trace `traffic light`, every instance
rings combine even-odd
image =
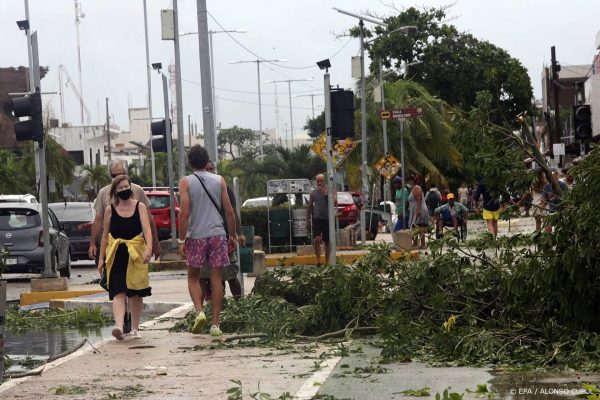
[[[166,127],[166,120],[164,119],[159,121],[151,123],[151,132],[153,136],[151,145],[153,152],[160,152],[164,153],[167,152]],[[156,138],[154,136],[160,136]]]
[[[41,96],[38,89],[36,92],[26,96],[12,99],[10,107],[15,118],[26,117],[30,117],[30,120],[15,122],[14,126],[15,136],[17,141],[33,140],[42,143],[44,134],[43,129],[42,107]]]
[[[330,95],[331,101],[331,114],[332,136],[333,139],[338,139],[353,138],[355,134],[354,131],[354,96],[352,91],[344,90],[333,90]]]
[[[573,107],[573,129],[576,140],[587,140],[591,139],[592,135],[592,131],[591,110],[590,105],[578,105]]]

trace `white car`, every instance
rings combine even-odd
[[[36,197],[30,194],[25,194],[21,195],[0,195],[0,203],[38,203]]]
[[[257,197],[259,198],[254,198],[248,199],[243,202],[242,207],[266,207],[271,205],[272,203],[272,196],[271,198],[267,197]]]

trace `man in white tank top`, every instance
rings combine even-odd
[[[179,180],[179,190],[181,198],[180,211],[179,240],[179,253],[188,260],[188,289],[196,310],[197,316],[191,333],[201,333],[207,320],[203,310],[203,294],[200,282],[200,270],[205,264],[205,260],[211,269],[210,278],[212,289],[212,324],[210,330],[211,336],[218,336],[222,335],[219,325],[223,294],[222,281],[222,269],[230,264],[228,254],[237,246],[237,236],[235,228],[235,215],[228,196],[225,180],[221,176],[207,172],[206,168],[209,158],[206,149],[199,145],[195,145],[188,152],[188,161],[194,173]],[[229,237],[226,236],[221,209],[225,213],[228,226]]]

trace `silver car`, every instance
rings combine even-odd
[[[0,249],[6,250],[8,254],[5,260],[5,273],[41,273],[44,269],[44,249],[43,232],[41,218],[41,203],[0,203]],[[51,253],[51,267],[53,271],[58,271],[61,277],[70,277],[71,271],[69,241],[53,211],[49,208],[48,212]]]

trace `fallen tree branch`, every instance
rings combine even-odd
[[[257,338],[265,338],[269,336],[266,334],[258,333],[256,334],[243,334],[231,336],[227,337],[222,340],[222,342],[230,342],[236,340],[252,339]]]
[[[350,331],[350,334],[354,332],[376,332],[380,327],[357,327],[355,328],[350,328],[324,334],[317,336],[307,336],[297,335],[296,338],[304,340],[316,341],[320,341],[331,338],[335,338],[345,336],[346,332]]]
[[[76,351],[80,348],[86,343],[87,339],[83,339],[73,348],[69,350],[50,356],[46,362],[48,363],[56,360],[69,355]]]
[[[40,369],[32,371],[16,373],[4,373],[3,376],[4,379],[15,379],[30,376],[36,376],[41,375],[41,374],[44,370],[47,364],[48,363],[44,363]]]

